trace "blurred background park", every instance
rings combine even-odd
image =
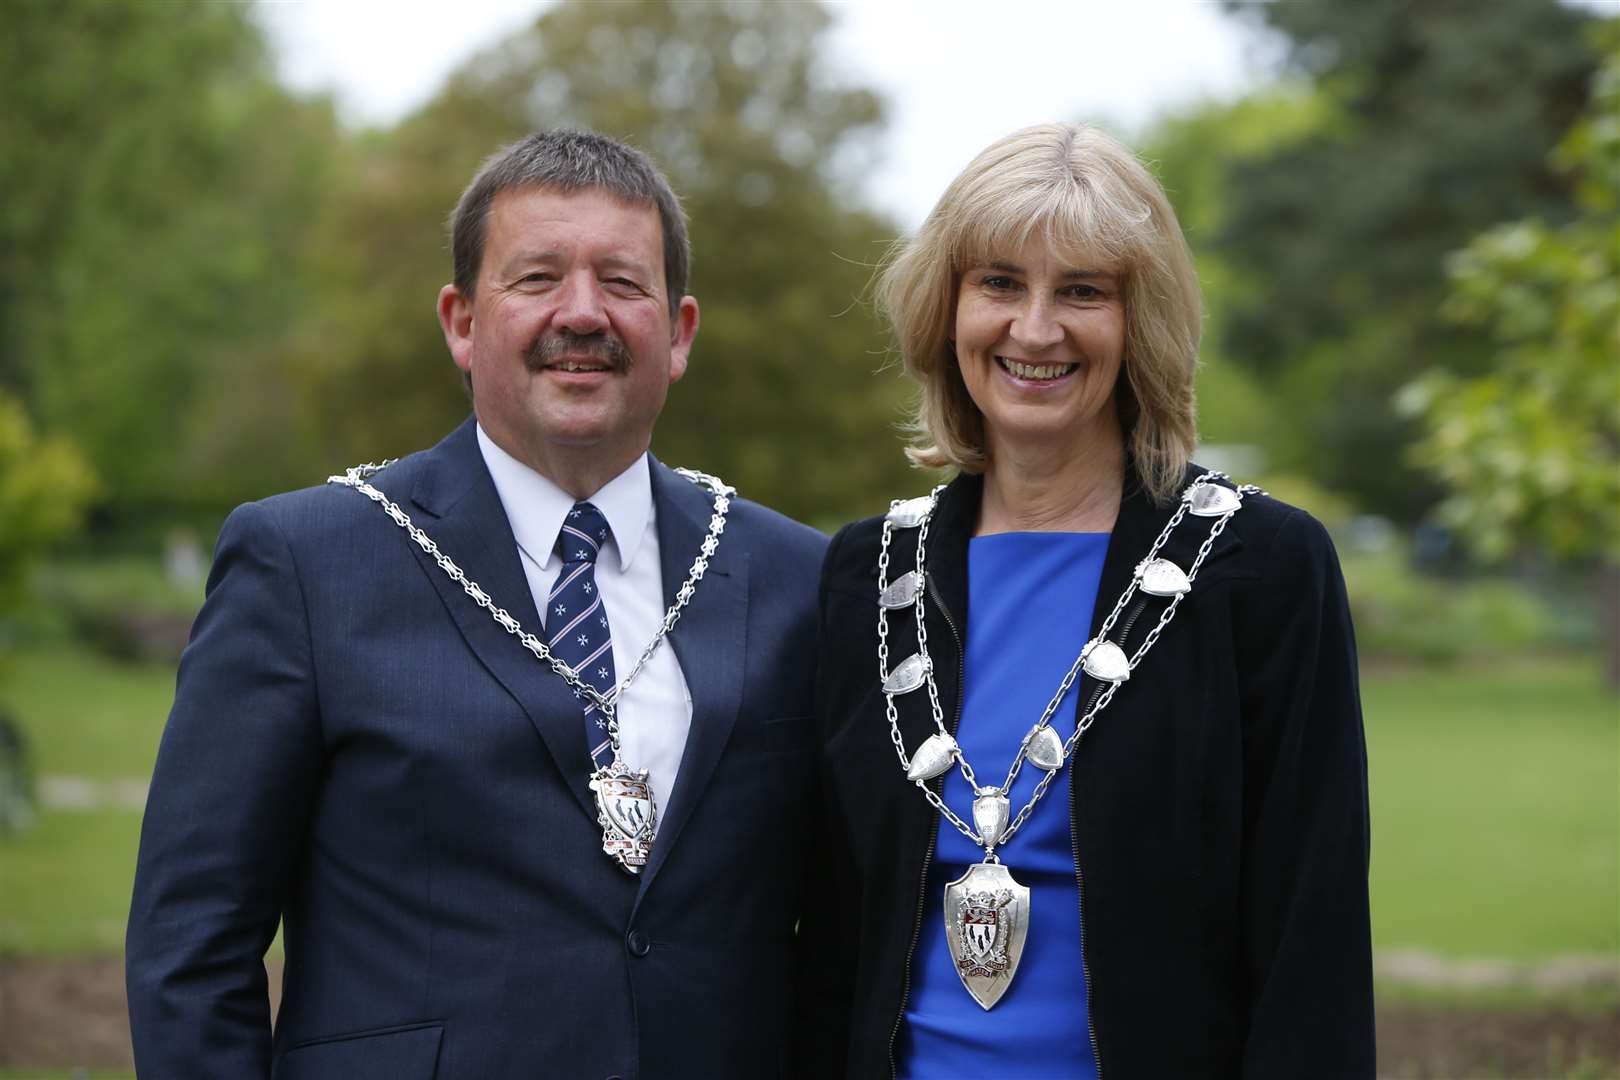
[[[1384,1],[1152,5],[1151,32],[1110,39],[1110,4],[909,7],[913,18],[1027,19],[1023,32],[1065,42],[1073,105],[1060,115],[1019,115],[1022,57],[975,48],[974,26],[958,25],[954,51],[931,58],[976,98],[1008,104],[1007,122],[938,167],[931,190],[900,211],[872,194],[895,139],[892,97],[836,61],[836,33],[852,7],[817,3],[536,2],[394,118],[358,119],[331,93],[294,85],[273,11],[237,3],[131,0],[10,0],[0,38],[0,1077],[130,1076],[119,957],[145,787],[218,526],[232,505],[431,444],[468,410],[431,310],[449,267],[441,221],[485,154],[537,127],[585,126],[630,139],[662,163],[690,211],[703,324],[691,373],[674,391],[653,446],[663,459],[715,471],[749,495],[826,529],[930,484],[903,462],[896,428],[908,398],[863,292],[874,264],[982,142],[1036,118],[1098,121],[1136,145],[1168,187],[1197,258],[1209,308],[1200,382],[1201,459],[1314,511],[1335,534],[1359,634],[1374,821],[1372,882],[1382,1073],[1392,1077],[1620,1077],[1620,3]],[[1103,52],[1152,70],[1209,23],[1246,45],[1239,83],[1150,110],[1099,109],[1087,75]]]

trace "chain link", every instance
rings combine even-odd
[[[574,669],[550,651],[546,644],[523,629],[518,620],[500,606],[447,555],[442,552],[432,538],[415,525],[409,515],[366,480],[394,463],[396,459],[388,459],[379,464],[368,463],[351,467],[342,474],[329,476],[327,482],[354,488],[378,505],[477,605],[488,612],[493,620],[539,660],[546,663],[580,695],[589,700],[605,717],[614,761],[620,759],[620,730],[616,704],[674,626],[692,596],[718,546],[734,489],[713,475],[678,467],[673,471],[692,482],[708,489],[715,499],[706,536],[673,605],[667,610],[659,627],[626,676],[605,695],[581,678]]]
[[[1184,490],[1177,507],[1149,549],[1097,633],[1079,653],[1035,724],[1021,741],[1005,780],[998,788],[981,790],[971,766],[958,748],[954,755],[957,767],[976,797],[983,790],[1007,796],[1023,765],[1031,740],[1046,726],[1077,679],[1092,648],[1105,639],[1139,588],[1142,568],[1155,558],[1188,513],[1194,491],[1201,485],[1229,477],[1223,472],[1210,470],[1200,475]],[[1006,844],[1027,821],[1059,772],[1067,767],[1083,734],[1113,699],[1123,681],[1109,683],[1078,722],[1063,746],[1059,768],[1045,772],[1029,799],[1008,824],[994,844],[986,845],[979,833],[946,805],[924,780],[913,781],[939,813],[975,845],[985,848],[987,860],[995,860],[994,847]],[[939,733],[948,736],[928,650],[923,595],[921,590],[914,601],[919,653],[925,663],[924,674],[932,716]],[[1175,594],[1137,651],[1128,658],[1128,670],[1134,672],[1170,622],[1187,592]],[[1241,501],[1214,521],[1186,575],[1189,588],[1230,519],[1241,507]],[[897,695],[885,690],[886,712],[891,738],[903,769],[909,771],[910,763],[898,725]],[[928,509],[919,525],[915,567],[919,580],[924,580],[926,539],[931,518],[944,484],[931,491]],[[884,519],[877,573],[879,596],[886,589],[894,522]],[[878,620],[880,680],[888,676],[887,610],[880,603]],[[1254,485],[1237,485],[1239,496],[1265,493]],[[891,502],[892,510],[905,500]]]

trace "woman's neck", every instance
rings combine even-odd
[[[1039,444],[1010,445],[1004,442],[991,445],[976,535],[1033,531],[1076,532],[1111,532],[1117,516],[1123,488],[1124,459],[1123,440],[1117,426],[1109,426],[1078,446],[1071,445],[1058,452]]]

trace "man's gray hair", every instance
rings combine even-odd
[[[656,208],[660,218],[663,242],[665,282],[672,319],[676,316],[687,286],[690,252],[685,214],[667,180],[645,154],[614,139],[591,132],[549,131],[535,133],[494,153],[486,162],[461,196],[450,222],[455,287],[469,300],[474,294],[485,246],[489,210],[496,196],[504,191],[537,188],[566,194],[589,189],[600,189],[628,203]]]

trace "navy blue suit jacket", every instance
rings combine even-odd
[[[735,500],[717,554],[665,647],[674,647],[694,702],[690,737],[648,867],[632,878],[601,853],[580,706],[567,686],[479,608],[367,497],[330,485],[275,497],[237,509],[222,529],[206,600],[184,657],[147,804],[127,942],[127,981],[137,1066],[143,1078],[454,1080],[777,1076],[784,1069],[801,856],[814,773],[811,723],[817,577],[826,539],[746,500]],[[528,630],[541,626],[508,523],[468,422],[433,449],[399,461],[373,481]],[[685,579],[711,516],[708,494],[655,462],[652,477],[666,599]],[[282,919],[286,957],[282,1006],[272,1037],[262,957]]]

